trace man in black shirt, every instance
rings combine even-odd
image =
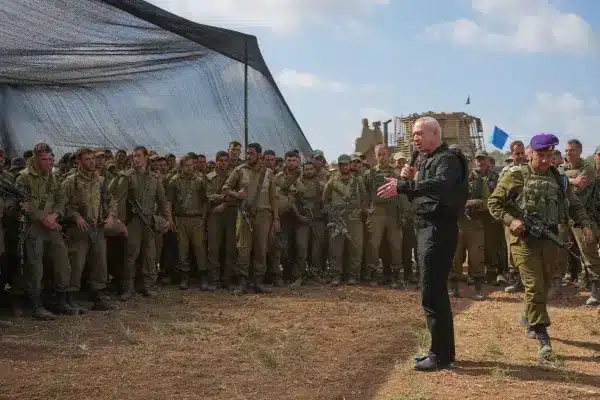
[[[386,178],[387,183],[378,189],[378,196],[386,198],[394,197],[399,193],[405,193],[412,202],[417,232],[418,263],[422,269],[422,306],[425,312],[432,341],[429,354],[415,358],[415,370],[428,371],[452,367],[455,360],[455,350],[453,322],[447,284],[457,243],[458,231],[457,221],[459,214],[463,212],[468,196],[468,162],[459,151],[449,149],[445,142],[441,142],[441,129],[439,123],[431,117],[422,117],[415,122],[412,133],[414,142],[421,154],[418,160],[418,168],[412,165],[405,165],[401,173],[401,180]]]

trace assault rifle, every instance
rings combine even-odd
[[[570,255],[580,262],[582,261],[579,256],[571,250],[571,244],[560,239],[553,231],[548,228],[548,224],[540,217],[534,213],[529,213],[519,207],[513,199],[509,199],[508,204],[516,213],[517,218],[523,221],[526,231],[529,236],[537,239],[544,238],[548,239],[556,246],[567,251]]]
[[[344,203],[336,205],[332,204],[328,204],[327,212],[329,220],[327,227],[330,231],[330,236],[332,239],[339,235],[342,235],[348,239],[354,247],[354,241],[347,228],[347,226],[344,220],[341,216],[343,211],[347,207]]]
[[[20,188],[5,180],[0,178],[0,195],[4,197],[11,197],[16,201],[19,207],[19,215],[17,219],[18,223],[19,223],[17,244],[19,252],[20,272],[23,275],[25,260],[25,241],[28,235],[30,229],[27,224],[27,219],[23,207],[23,203],[31,199],[36,199],[35,197],[27,193],[26,187]]]
[[[313,226],[314,215],[312,211],[308,206],[302,194],[297,192],[295,194],[296,206],[300,215],[308,219],[308,224],[312,234],[313,239],[317,245],[319,244],[318,240],[318,236],[314,224]]]
[[[131,204],[133,214],[137,215],[143,225],[145,225],[153,236],[155,236],[155,234],[151,221],[148,217],[148,214],[144,211],[139,202],[140,201],[136,199],[135,201],[129,200],[130,206]]]
[[[240,204],[238,208],[239,213],[245,221],[251,233],[253,233],[252,221],[254,216],[253,210],[252,210],[247,201],[248,200],[243,200]]]

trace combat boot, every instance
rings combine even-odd
[[[206,277],[206,291],[209,292],[216,292],[218,289],[219,281],[218,277],[216,278],[212,277],[208,276],[210,277]]]
[[[552,357],[553,353],[552,349],[549,335],[545,326],[541,325],[537,325],[534,327],[539,346],[538,356],[540,360],[547,360]]]
[[[290,286],[291,289],[300,289],[303,284],[304,283],[302,278],[297,278]]]
[[[508,282],[504,276],[505,275],[499,274],[496,277],[496,285],[494,286],[505,286],[509,283]]]
[[[513,284],[514,285],[508,286],[504,289],[505,293],[517,293],[524,292],[524,286],[520,279]]]
[[[487,296],[484,292],[483,287],[483,279],[481,278],[475,278],[474,281],[474,288],[475,292],[473,296],[473,299],[479,301],[485,300]]]
[[[268,294],[272,293],[272,285],[270,285],[262,283],[264,278],[262,276],[259,276],[255,277],[254,289],[255,293],[262,294]]]
[[[461,297],[458,285],[458,283],[456,280],[452,279],[449,283],[449,288],[448,292],[449,296],[455,298],[459,298]]]
[[[247,282],[247,280],[245,276],[240,276],[239,278],[237,287],[232,291],[232,294],[237,296],[242,295],[248,293]]]
[[[600,281],[596,280],[592,282],[591,294],[587,301],[586,300],[586,305],[591,306],[596,306],[600,305]]]
[[[179,286],[180,290],[188,290],[189,288],[189,276],[187,273],[183,273],[180,278],[180,282]]]
[[[44,308],[43,303],[42,305],[41,297],[40,293],[36,293],[31,295],[29,299],[31,303],[32,311],[32,315],[34,319],[46,321],[51,320],[56,320],[56,315]]]
[[[92,296],[93,303],[92,310],[99,311],[108,311],[115,310],[117,307],[110,302],[110,297],[106,295],[99,291],[93,291]]]
[[[68,292],[59,292],[58,295],[58,299],[57,312],[64,315],[77,315],[79,311],[78,309],[72,306],[70,300]]]
[[[403,278],[403,276],[399,270],[396,270],[391,272],[390,283],[390,288],[394,290],[397,290],[402,289],[407,290],[408,288],[407,284]]]
[[[90,310],[80,305],[75,301],[74,296],[74,292],[67,292],[66,295],[68,304],[69,304],[71,308],[75,310],[75,315],[80,315],[87,314]]]
[[[145,287],[141,292],[144,297],[150,298],[154,298],[158,297],[158,292],[154,290],[155,289],[149,287]]]
[[[349,278],[347,282],[347,285],[354,286],[358,285],[358,280],[355,278]]]
[[[134,297],[135,293],[134,289],[134,285],[133,281],[126,281],[128,282],[123,282],[122,292],[120,298],[120,300],[124,302],[129,300]]]

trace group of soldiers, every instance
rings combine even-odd
[[[483,298],[480,282],[495,272],[497,275],[496,284],[508,282],[507,292],[524,292],[524,286],[519,271],[514,265],[519,263],[512,251],[510,230],[502,222],[503,209],[496,210],[496,218],[492,216],[495,212],[488,206],[488,200],[495,190],[501,178],[506,174],[528,165],[533,150],[520,141],[515,141],[510,144],[510,155],[500,173],[496,172],[493,159],[484,152],[476,152],[471,168],[469,179],[470,199],[467,203],[464,216],[459,219],[459,243],[455,259],[454,269],[449,287],[451,296],[460,296],[456,282],[464,278],[462,267],[465,262],[468,267],[468,276],[475,280],[475,298]],[[571,282],[577,282],[580,286],[590,288],[591,294],[586,305],[600,305],[600,289],[596,283],[600,268],[600,258],[597,241],[589,243],[583,240],[582,226],[576,223],[574,218],[565,218],[558,226],[560,240],[566,244],[573,244],[571,249],[581,257],[571,257],[567,251],[559,251],[553,270],[548,294],[550,298],[561,295],[564,285]],[[579,140],[571,140],[567,142],[564,159],[559,149],[553,149],[552,163],[556,170],[568,183],[573,189],[574,194],[583,206],[584,211],[594,224],[594,233],[598,236],[596,225],[600,220],[600,176],[598,172],[600,168],[600,147],[595,149],[595,165],[590,165],[581,156],[583,148]],[[542,195],[531,194],[530,202],[541,202]],[[531,192],[548,190],[544,183],[538,188],[533,188]],[[573,201],[569,206],[573,209]]]
[[[141,146],[132,151],[83,148],[63,156],[55,166],[54,153],[44,142],[9,163],[1,157],[4,166],[0,189],[4,216],[0,250],[6,262],[1,277],[16,313],[26,299],[34,318],[53,319],[56,314],[75,315],[89,311],[80,298],[90,296],[91,309],[108,310],[116,307],[110,295],[113,289],[124,302],[138,292],[147,297],[156,297],[157,282],[166,286],[176,282],[183,291],[193,285],[204,291],[228,290],[239,295],[250,292],[269,293],[274,286],[300,286],[312,280],[333,285],[363,283],[373,286],[388,285],[393,288],[406,288],[409,283],[418,284],[419,270],[416,261],[416,240],[410,201],[404,194],[392,199],[377,198],[376,191],[390,177],[399,178],[401,168],[408,162],[406,155],[393,153],[383,143],[375,148],[376,165],[368,166],[360,153],[338,156],[336,168],[329,168],[322,151],[315,150],[303,164],[298,151],[288,151],[282,157],[254,142],[247,147],[244,161],[241,157],[242,145],[234,140],[210,162],[204,154],[189,153],[178,159],[172,153],[162,156]],[[458,282],[465,280],[475,286],[475,299],[485,299],[483,284],[504,285],[509,293],[525,290],[510,250],[510,234],[492,214],[487,203],[503,174],[527,162],[529,149],[521,142],[512,142],[509,164],[498,174],[492,158],[482,151],[474,155],[469,178],[470,198],[459,221],[460,234],[449,286],[450,295],[460,297]],[[581,158],[581,143],[572,140],[567,146],[567,163],[559,153],[556,163],[571,181],[590,216],[600,216],[600,185],[595,184],[598,166],[587,165]],[[594,286],[588,304],[598,304],[598,288],[595,283],[600,263],[597,246],[584,244],[580,227],[572,224],[561,227],[567,238],[570,232],[582,255],[581,277]],[[566,254],[558,258],[551,291],[558,296],[565,280],[576,281],[579,270]]]
[[[300,286],[311,280],[336,285],[366,283],[403,288],[408,280],[416,282],[418,272],[413,269],[414,234],[409,199],[382,200],[375,195],[385,177],[397,176],[405,161],[397,158],[392,162],[388,147],[381,145],[376,149],[377,165],[369,169],[360,154],[342,155],[337,159],[337,169],[329,170],[323,152],[316,150],[303,164],[298,151],[289,151],[281,157],[255,143],[247,145],[245,161],[241,159],[241,144],[234,141],[210,163],[203,154],[188,153],[178,160],[172,153],[163,156],[139,146],[131,152],[83,148],[56,161],[51,147],[43,142],[10,163],[2,157],[3,171],[0,181],[1,205],[4,236],[0,248],[3,258],[2,283],[14,312],[20,314],[27,303],[33,317],[42,320],[54,319],[57,314],[72,315],[115,308],[113,288],[121,301],[128,301],[137,292],[148,297],[156,297],[157,282],[166,285],[176,282],[183,291],[196,284],[203,291],[228,290],[239,295],[250,292],[269,293],[273,286]]]

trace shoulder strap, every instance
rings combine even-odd
[[[53,183],[53,176],[51,173],[48,178],[48,179],[43,197],[40,201],[38,209],[40,210],[44,210],[48,199],[51,186]]]
[[[264,182],[265,176],[266,178],[267,168],[262,166],[262,170],[257,181],[256,180],[256,185],[254,195],[251,204],[252,209],[256,209],[259,200],[260,194],[260,189]]]

